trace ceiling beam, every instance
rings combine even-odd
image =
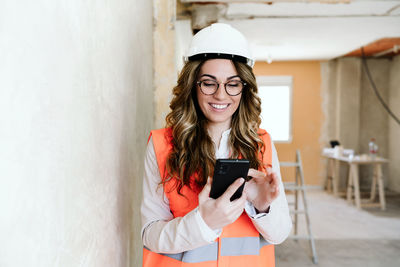
[[[319,3],[276,3],[272,5],[268,5],[259,3],[233,3],[228,5],[227,7],[226,17],[230,19],[256,18],[269,17],[341,17],[372,16],[397,16],[396,11],[400,11],[400,1],[359,1],[346,4],[338,4],[330,5]]]
[[[302,3],[306,2],[311,2],[328,3],[332,4],[339,3],[348,3],[356,1],[354,0],[271,0],[267,1],[263,0],[218,0],[214,1],[206,0],[177,0],[183,3],[265,3],[292,2],[290,3],[297,2],[302,2]]]

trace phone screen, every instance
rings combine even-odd
[[[216,199],[221,196],[232,183],[237,179],[241,177],[247,179],[248,170],[250,165],[249,160],[245,159],[218,159],[215,166],[213,178],[212,185],[210,193],[210,197]],[[230,200],[232,201],[236,199],[241,197],[244,186],[244,182],[243,184],[233,195]]]

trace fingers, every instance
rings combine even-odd
[[[249,169],[248,177],[249,176],[251,176],[255,183],[260,184],[267,182],[270,182],[270,178],[269,175],[264,172],[253,169]]]
[[[245,180],[242,178],[238,178],[231,184],[220,198],[222,199],[220,200],[226,200],[230,201],[231,196],[236,192],[239,187],[243,184]]]
[[[203,189],[199,194],[199,200],[201,200],[209,198],[209,194],[210,194],[212,178],[210,177],[208,177],[207,182]]]
[[[247,195],[245,191],[243,191],[241,197],[231,202],[235,207],[244,207],[244,205],[247,199]]]
[[[249,169],[249,171],[248,175],[252,177],[254,182],[259,185],[266,183],[268,183],[269,190],[273,195],[275,197],[279,195],[279,181],[278,176],[274,171],[273,173],[272,168],[268,167],[266,170],[266,173],[253,169]]]
[[[267,182],[271,184],[275,182],[275,183],[279,184],[277,179],[278,177],[276,173],[271,170],[273,169],[269,167],[268,169],[267,167],[266,173],[264,172],[253,169],[249,169],[248,176],[249,176],[253,177],[254,181],[258,184],[262,183]]]
[[[240,198],[234,201],[230,202],[230,198],[239,187],[244,183],[244,179],[242,178],[237,179],[232,185],[230,185],[223,195],[217,199],[210,198],[209,194],[211,186],[211,178],[209,177],[206,184],[202,190],[199,195],[199,211],[201,216],[206,224],[212,229],[218,229],[230,224],[234,222],[243,212],[245,204],[246,199],[246,195],[244,192]]]
[[[270,191],[274,197],[275,194],[277,196],[279,193],[279,187],[280,183],[277,174],[273,172],[272,172],[268,175],[267,173],[265,181],[266,180],[267,181],[269,189],[269,193]]]
[[[272,190],[271,191],[273,192],[278,191],[279,193],[279,182],[278,177],[276,173],[271,173],[270,178],[271,178],[270,185]]]
[[[266,175],[264,172],[256,170],[252,168],[250,168],[248,174],[248,176],[250,176],[254,178],[259,179],[261,178],[264,179]]]
[[[230,203],[230,215],[232,215],[232,218],[235,218],[235,220],[240,216],[243,211],[245,207],[245,202],[246,204],[247,197],[245,192],[243,192],[241,197],[231,202]]]
[[[276,199],[280,193],[279,188],[280,182],[279,184],[278,176],[274,173],[272,173],[271,176],[271,181],[269,185],[270,186],[270,190],[272,199]]]
[[[210,190],[211,189],[212,181],[213,180],[212,177],[208,176],[208,177],[207,181],[206,186],[208,186]]]
[[[273,173],[272,168],[271,167],[267,167],[266,169],[267,175],[269,175]]]

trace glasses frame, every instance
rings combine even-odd
[[[213,95],[218,91],[220,84],[223,84],[224,86],[225,92],[230,96],[236,96],[242,93],[243,90],[247,84],[247,83],[241,80],[232,80],[225,83],[219,83],[218,81],[210,79],[205,79],[207,80],[201,80],[196,82],[196,84],[200,87],[200,91],[205,95]],[[240,92],[236,94],[231,94],[227,91],[226,84],[227,84],[234,81],[242,83],[243,86]],[[201,85],[204,81],[205,83],[207,81],[213,81],[217,83],[217,87],[215,91],[211,94],[207,94],[203,92]]]

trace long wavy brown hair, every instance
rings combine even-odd
[[[185,64],[178,78],[177,84],[173,89],[173,98],[170,104],[171,112],[167,115],[166,120],[167,127],[171,127],[173,148],[169,155],[166,163],[167,167],[168,177],[163,177],[162,184],[173,178],[178,179],[176,184],[179,194],[183,186],[196,186],[201,189],[206,183],[208,176],[212,176],[216,160],[215,155],[215,150],[213,142],[207,131],[207,119],[203,114],[198,104],[196,94],[196,84],[201,67],[205,61],[190,61]],[[257,94],[258,90],[256,83],[256,79],[250,67],[243,63],[233,61],[234,65],[239,76],[246,84],[242,92],[242,96],[238,108],[232,116],[229,143],[231,150],[231,158],[244,158],[250,160],[250,167],[257,169],[262,165],[262,161],[258,158],[258,154],[263,150],[264,145],[262,140],[257,133],[261,122],[260,116],[261,110],[261,101]]]

